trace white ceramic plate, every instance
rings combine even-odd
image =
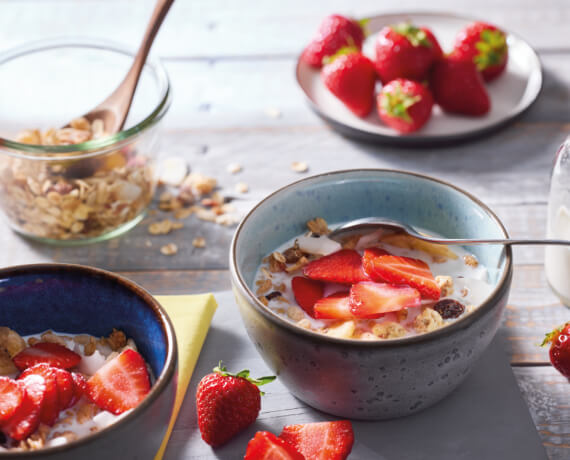
[[[375,109],[367,118],[359,118],[343,105],[322,83],[319,70],[311,67],[299,59],[297,65],[296,74],[298,83],[307,97],[312,108],[336,129],[347,135],[371,141],[386,142],[409,145],[428,145],[451,142],[471,138],[499,128],[525,111],[537,99],[542,87],[542,73],[540,60],[530,45],[520,38],[507,31],[507,40],[509,48],[509,56],[506,70],[500,77],[486,85],[491,101],[491,111],[483,117],[469,117],[444,113],[436,105],[428,123],[418,132],[405,135],[400,134],[383,124],[380,120]],[[437,38],[444,52],[451,51],[456,34],[475,19],[439,13],[408,13],[406,14],[389,14],[371,17],[368,26],[369,36],[363,46],[364,54],[374,59],[374,44],[377,32],[385,26],[409,20],[416,25],[429,27]]]

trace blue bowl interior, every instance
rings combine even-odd
[[[0,278],[0,326],[10,327],[22,335],[35,334],[49,329],[65,333],[87,333],[98,337],[107,335],[115,328],[122,330],[129,337],[134,339],[139,350],[157,378],[164,367],[167,353],[167,339],[160,322],[154,311],[141,298],[124,286],[106,277],[88,273],[62,269],[57,271],[23,273],[8,277]]]
[[[332,226],[358,218],[377,216],[395,219],[443,236],[453,238],[502,238],[506,236],[499,225],[485,209],[458,190],[427,178],[390,171],[358,170],[317,176],[292,185],[266,199],[244,220],[235,246],[237,266],[246,284],[252,287],[255,273],[263,257],[288,240],[306,231],[306,222],[316,217],[323,217]],[[489,269],[490,282],[496,284],[505,268],[505,250],[503,245],[466,246],[468,251],[476,255],[480,262]]]

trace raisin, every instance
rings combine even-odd
[[[281,292],[277,291],[273,291],[265,296],[268,301],[272,300],[273,299],[282,295]]]
[[[443,319],[447,319],[456,318],[460,316],[465,310],[465,306],[459,302],[453,299],[442,299],[435,304],[433,308],[440,314]]]
[[[299,259],[305,255],[298,247],[294,246],[289,248],[283,252],[283,256],[285,257],[287,263],[296,263]]]

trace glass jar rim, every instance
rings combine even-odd
[[[151,55],[147,59],[145,65],[151,68],[158,83],[159,93],[159,102],[149,115],[133,126],[106,137],[69,145],[55,145],[27,144],[0,137],[0,152],[15,157],[31,159],[54,160],[83,158],[102,155],[117,149],[130,142],[135,137],[161,120],[168,110],[171,103],[171,88],[170,81],[164,67],[159,60]],[[113,41],[83,37],[65,37],[48,39],[30,42],[0,53],[0,66],[8,62],[29,54],[60,48],[86,48],[99,49],[125,55],[134,58],[136,51]]]

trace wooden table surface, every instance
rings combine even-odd
[[[429,150],[406,149],[358,143],[335,134],[307,107],[293,77],[297,55],[324,15],[336,11],[360,17],[387,12],[416,10],[417,1],[401,0],[396,4],[375,1],[307,0],[269,1],[179,0],[173,6],[153,49],[164,61],[174,89],[174,102],[164,121],[162,155],[186,157],[193,170],[217,177],[222,187],[231,191],[237,182],[246,182],[251,190],[238,202],[245,210],[271,191],[302,176],[290,170],[291,161],[307,161],[310,174],[357,167],[395,168],[424,173],[449,181],[477,195],[497,213],[514,237],[542,237],[545,231],[549,177],[555,151],[570,131],[570,3],[566,0],[478,0],[432,0],[428,9],[484,18],[524,37],[538,51],[544,67],[544,89],[535,105],[516,122],[497,133],[470,143]],[[8,265],[50,261],[90,264],[122,273],[156,294],[195,293],[228,289],[227,254],[233,230],[190,217],[184,221],[185,227],[167,236],[150,236],[144,223],[118,239],[95,245],[70,248],[46,247],[23,239],[4,226],[0,226],[1,264]],[[509,303],[504,318],[513,370],[548,454],[553,459],[570,458],[570,394],[568,382],[549,365],[547,351],[538,347],[545,332],[570,318],[570,313],[549,290],[544,277],[542,248],[515,248],[515,274]],[[136,47],[152,8],[152,0],[3,0],[0,4],[0,51],[34,39],[77,35],[106,38]],[[181,249],[176,256],[161,256],[159,246],[174,241]],[[230,176],[225,167],[232,162],[241,163],[244,172]],[[197,236],[206,237],[207,249],[195,249],[190,242]]]

